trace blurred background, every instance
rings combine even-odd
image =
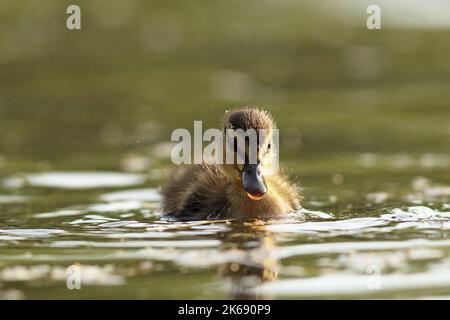
[[[234,106],[251,105],[263,106],[273,113],[281,130],[282,160],[333,157],[342,162],[361,153],[409,155],[411,164],[445,161],[441,153],[448,154],[450,130],[450,3],[436,0],[429,5],[422,1],[378,1],[382,14],[382,30],[366,29],[366,9],[371,1],[292,1],[288,0],[240,1],[140,1],[100,0],[80,1],[82,30],[69,31],[66,27],[68,1],[21,1],[3,0],[0,5],[0,154],[6,163],[1,170],[12,171],[45,167],[79,169],[117,169],[125,154],[147,152],[162,142],[168,142],[173,128],[192,126],[193,120],[205,120],[205,127],[216,127],[225,110]]]
[[[321,1],[269,0],[228,1],[60,0],[1,0],[0,5],[0,241],[0,290],[0,297],[113,297],[174,298],[210,297],[211,291],[199,286],[216,280],[216,260],[208,261],[209,257],[227,257],[228,248],[253,248],[247,242],[255,236],[255,230],[218,228],[169,233],[155,213],[158,205],[146,207],[149,199],[158,202],[157,190],[169,172],[170,134],[175,128],[192,128],[194,120],[204,120],[203,129],[219,126],[225,110],[238,106],[262,106],[273,114],[281,133],[280,162],[303,189],[305,208],[330,212],[317,217],[338,219],[369,217],[376,222],[361,222],[364,226],[378,225],[380,215],[394,208],[409,219],[410,212],[446,220],[447,225],[430,231],[426,222],[404,232],[372,228],[373,233],[356,232],[354,236],[344,232],[355,229],[353,220],[337,225],[317,226],[319,232],[330,229],[323,237],[302,233],[279,236],[288,246],[314,242],[376,240],[409,240],[417,238],[447,238],[450,188],[450,2],[446,0],[376,0],[325,0]],[[367,257],[394,262],[386,267],[401,275],[411,271],[437,269],[427,262],[404,260],[404,252],[375,255],[357,255],[346,258],[347,247],[339,257],[319,251],[315,258],[291,257],[282,264],[291,266],[280,278],[296,275],[303,266],[307,276],[343,272],[366,272],[350,265],[364,266]],[[65,281],[65,268],[74,262],[100,263],[93,275],[118,272],[128,283],[114,292],[107,287],[71,293],[60,283],[48,283],[48,272],[59,271],[57,280]],[[81,30],[66,29],[66,8],[73,3],[81,7]],[[182,241],[180,252],[150,250],[147,256],[129,249],[158,245],[170,247],[167,236]],[[380,5],[382,30],[366,29],[367,9],[370,4]],[[55,172],[117,172],[140,176],[51,175]],[[151,188],[124,194],[104,194],[109,188],[135,185]],[[450,252],[447,245],[433,263],[448,271]],[[140,236],[156,239],[128,242],[123,239],[138,239],[136,227],[160,233]],[[218,245],[225,250],[206,254],[198,248]],[[318,296],[333,295],[326,279]],[[158,259],[170,256],[176,262],[158,265]],[[181,254],[194,251],[199,254],[180,261]],[[445,277],[439,274],[430,282],[433,287]],[[126,219],[134,219],[140,222],[129,228]],[[266,244],[267,232],[257,229]],[[402,282],[407,289],[414,275]],[[176,280],[178,291],[169,290]],[[404,209],[421,204],[426,208]],[[124,252],[135,255],[133,262]],[[104,281],[117,284],[114,277]]]

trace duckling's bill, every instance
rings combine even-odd
[[[267,186],[263,177],[261,168],[261,164],[245,164],[241,176],[242,186],[248,197],[252,200],[259,200],[263,198],[267,192]]]

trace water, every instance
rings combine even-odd
[[[207,221],[173,222],[163,219],[159,212],[160,197],[157,188],[149,187],[146,175],[114,172],[43,172],[24,176],[11,190],[10,182],[19,177],[7,177],[2,180],[9,188],[5,188],[1,197],[2,218],[0,226],[0,273],[1,293],[4,298],[280,298],[313,298],[408,297],[421,298],[450,296],[450,209],[448,187],[431,186],[432,182],[422,177],[415,180],[402,196],[403,206],[395,206],[388,199],[395,196],[390,192],[360,192],[350,197],[363,198],[364,208],[353,208],[354,201],[340,200],[339,194],[323,199],[328,190],[321,192],[304,190],[305,196],[318,200],[305,200],[303,209],[281,220],[267,221]],[[69,192],[77,192],[77,201],[64,206],[39,203],[43,196],[37,193],[45,189],[49,194],[61,192],[60,197]],[[68,277],[74,265],[81,274],[80,289],[69,290]],[[348,194],[343,186],[338,193]]]
[[[450,54],[448,5],[441,1],[426,9],[417,1],[382,1],[382,30],[366,31],[365,13],[370,1],[207,1],[197,1],[194,6],[183,1],[116,1],[108,7],[101,1],[79,1],[82,13],[82,31],[67,31],[64,22],[66,8],[55,1],[0,1],[0,299],[53,298],[190,298],[450,298],[450,237],[450,107]],[[280,130],[280,164],[301,188],[305,199],[302,210],[279,221],[213,221],[177,222],[163,220],[159,214],[159,188],[170,174],[170,133],[177,128],[192,129],[194,120],[202,120],[204,129],[217,127],[226,109],[242,105],[260,105],[272,112]],[[81,289],[76,289],[73,275],[81,274]]]

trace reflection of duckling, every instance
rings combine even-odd
[[[268,113],[255,108],[247,108],[228,112],[225,118],[224,131],[241,129],[245,131],[249,129],[260,130],[266,130],[267,134],[262,139],[258,139],[256,146],[256,163],[249,162],[249,141],[245,141],[245,151],[243,152],[235,146],[233,152],[234,160],[240,155],[245,154],[244,164],[204,164],[186,166],[177,172],[162,191],[163,197],[163,212],[168,216],[185,219],[228,218],[250,219],[279,217],[298,208],[300,197],[295,186],[289,183],[284,176],[278,173],[264,176],[273,157],[271,145],[274,122]],[[224,142],[224,154],[229,150]]]
[[[276,253],[276,246],[273,239],[270,235],[263,235],[256,233],[254,236],[253,242],[259,243],[253,250],[244,249],[247,252],[246,259],[221,265],[219,270],[221,275],[226,278],[231,280],[231,294],[234,299],[271,299],[271,294],[267,291],[261,290],[260,285],[266,282],[270,282],[276,280],[278,275],[279,263]]]

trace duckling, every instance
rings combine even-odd
[[[287,178],[281,173],[265,174],[273,159],[272,136],[275,124],[270,114],[257,108],[246,108],[229,111],[225,116],[223,130],[227,132],[240,129],[266,130],[267,134],[258,140],[256,144],[256,161],[251,162],[248,157],[250,145],[246,139],[245,144],[245,152],[234,145],[232,150],[224,143],[223,147],[225,156],[227,152],[234,152],[233,157],[237,159],[238,154],[245,154],[245,159],[241,165],[237,160],[230,164],[224,161],[223,164],[209,164],[204,161],[200,164],[192,165],[182,165],[172,176],[166,186],[162,188],[163,201],[162,206],[162,213],[168,217],[185,220],[200,219],[265,219],[278,218],[299,208],[301,197],[295,185],[289,182]]]

